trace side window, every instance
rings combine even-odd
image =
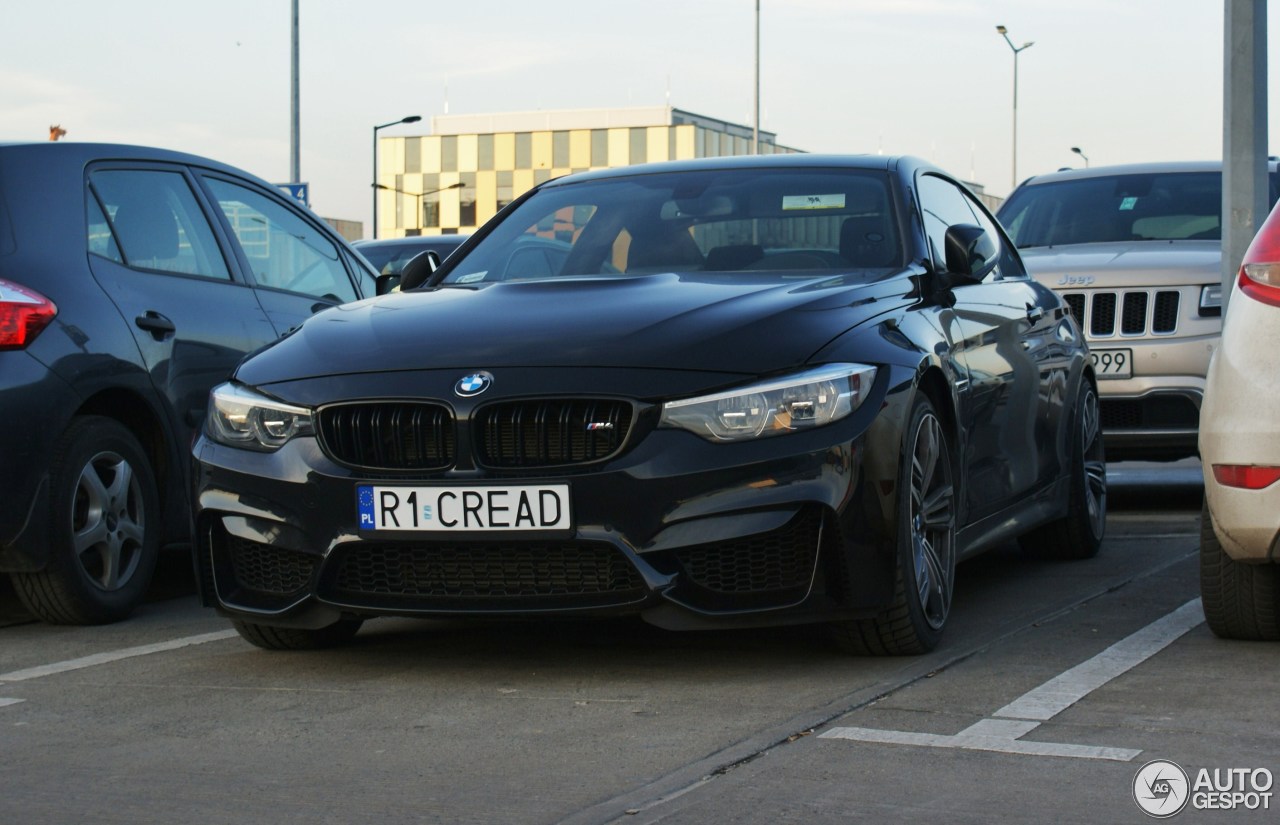
[[[96,196],[92,191],[88,191],[86,195],[87,207],[87,239],[89,252],[109,259],[121,264],[124,262],[106,216]]]
[[[999,262],[993,272],[987,276],[986,280],[998,280],[1008,278],[1025,277],[1026,272],[1016,251],[1008,244],[996,223],[979,204],[969,198],[969,204],[975,217],[975,223],[983,228],[997,244],[1000,248],[1000,255]]]
[[[929,240],[933,260],[939,270],[945,269],[945,232],[950,226],[958,224],[975,224],[975,218],[965,195],[950,181],[931,175],[924,175],[919,178],[918,189],[926,234]]]
[[[216,178],[205,179],[240,244],[258,285],[289,291],[336,302],[355,300],[357,296],[337,247],[308,222],[277,201],[246,187]]]
[[[96,170],[89,175],[97,201],[89,205],[88,242],[89,251],[120,262],[133,268],[230,280],[230,274],[219,250],[214,235],[185,178],[181,173],[155,170]]]

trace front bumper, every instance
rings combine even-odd
[[[1130,350],[1133,360],[1131,378],[1109,379],[1100,371],[1098,383],[1103,432],[1109,460],[1174,460],[1196,455],[1201,405],[1205,387],[1205,373],[1219,337],[1212,335],[1192,338],[1128,339],[1089,339],[1090,350],[1095,352],[1118,348]]]
[[[901,408],[875,392],[852,416],[826,428],[746,443],[715,445],[682,430],[649,429],[630,450],[603,464],[546,474],[458,470],[416,477],[355,471],[330,460],[313,437],[295,439],[273,454],[244,451],[200,439],[196,445],[196,560],[204,602],[233,617],[270,625],[318,627],[344,616],[567,615],[638,613],[653,623],[674,628],[793,622],[868,615],[888,603],[893,581],[892,500],[900,434],[894,422]],[[564,533],[371,533],[357,528],[357,484],[426,486],[569,484],[574,526]]]

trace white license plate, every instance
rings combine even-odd
[[[484,532],[519,531],[565,531],[572,528],[569,485],[516,486],[419,487],[358,485],[357,504],[360,530],[381,531]]]
[[[1132,377],[1132,349],[1091,349],[1091,357],[1096,376],[1100,379],[1116,379]]]

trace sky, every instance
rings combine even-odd
[[[785,145],[814,152],[916,154],[1003,197],[1012,187],[1013,52],[994,27],[1005,25],[1014,43],[1035,42],[1018,57],[1018,178],[1084,163],[1070,148],[1079,146],[1095,166],[1136,161],[1222,158],[1223,0],[761,0],[760,125]],[[756,0],[474,0],[444,3],[419,0],[300,0],[300,167],[317,214],[370,224],[373,126],[414,114],[423,122],[384,130],[382,136],[428,134],[432,115],[665,105],[750,126],[753,115]],[[0,141],[47,139],[50,124],[68,130],[63,140],[138,143],[218,158],[275,183],[288,181],[290,152],[290,0],[111,0],[0,0]],[[1280,103],[1269,112],[1270,146],[1280,146]],[[1268,66],[1268,89],[1280,92],[1280,59]],[[1268,40],[1280,44],[1280,12],[1268,19]]]

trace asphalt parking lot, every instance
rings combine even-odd
[[[343,649],[314,653],[267,653],[240,641],[224,621],[194,604],[182,559],[168,559],[156,598],[129,622],[95,629],[17,622],[0,631],[0,822],[567,822],[571,823],[840,822],[1142,822],[1148,819],[1134,801],[1134,775],[1150,760],[1171,760],[1195,782],[1200,769],[1280,772],[1280,646],[1218,641],[1199,620],[1196,558],[1199,498],[1194,474],[1177,467],[1115,472],[1107,542],[1097,560],[1072,563],[1033,561],[1010,546],[960,568],[953,619],[941,648],[926,656],[890,660],[841,656],[814,628],[672,634],[636,622],[468,623],[378,620]],[[1182,810],[1178,822],[1275,822],[1259,795],[1255,809]]]

